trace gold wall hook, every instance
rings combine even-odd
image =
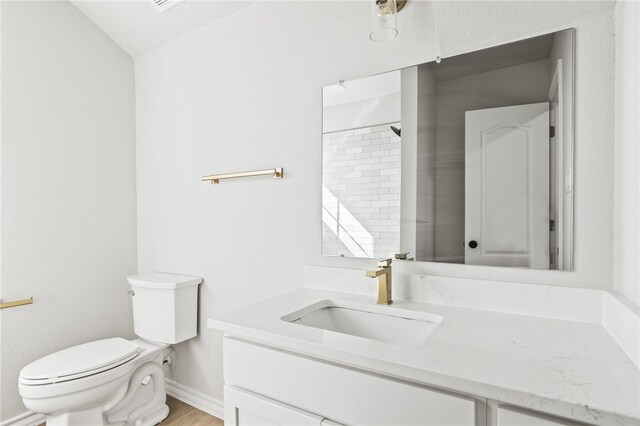
[[[8,302],[1,302],[0,305],[0,309],[2,309],[20,306],[26,305],[33,304],[33,298],[31,297],[32,298]]]

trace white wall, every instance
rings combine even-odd
[[[428,5],[418,1],[409,3],[399,20],[404,29],[393,44],[374,44],[368,40],[367,3],[342,1],[327,8],[325,2],[260,2],[224,20],[183,37],[136,60],[137,130],[139,214],[139,269],[169,271],[203,276],[205,281],[200,290],[200,336],[177,346],[172,375],[181,383],[222,399],[221,334],[207,329],[205,320],[217,313],[302,286],[302,266],[321,255],[321,193],[322,87],[342,79],[353,79],[432,59],[437,55]],[[215,187],[199,181],[202,174],[277,167],[285,167],[284,180],[265,178],[224,181]]]
[[[640,72],[640,3],[633,1],[619,1],[616,8],[616,80],[615,117],[616,121],[615,176],[615,216],[614,277],[615,288],[637,306],[640,305],[640,251],[637,244],[640,240],[639,175],[640,158],[639,153],[640,128],[638,118],[640,114],[639,100],[640,94],[639,78]]]
[[[17,386],[19,370],[31,361],[57,350],[96,339],[115,336],[132,337],[130,298],[127,294],[126,276],[136,272],[134,65],[132,59],[69,2],[2,2],[1,38],[2,78],[1,180],[2,184],[1,295],[3,301],[34,297],[34,305],[1,310],[1,422],[26,411],[19,398]]]
[[[221,334],[205,328],[206,319],[219,312],[300,287],[303,265],[309,263],[367,268],[373,261],[321,257],[321,166],[322,109],[320,88],[335,81],[366,76],[483,47],[577,26],[576,173],[575,272],[541,271],[411,262],[397,263],[396,271],[599,288],[612,287],[613,167],[613,4],[593,2],[433,2],[438,34],[427,2],[411,1],[399,16],[400,36],[388,45],[369,42],[365,2],[338,2],[327,8],[325,2],[260,2],[221,21],[185,36],[136,60],[138,213],[139,269],[203,275],[205,282],[200,291],[200,336],[177,346],[172,376],[179,382],[217,398],[222,399]],[[225,181],[215,187],[199,181],[203,174],[279,166],[286,168],[283,181],[265,178]]]

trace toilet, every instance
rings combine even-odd
[[[163,363],[168,360],[170,345],[187,340],[197,335],[198,286],[203,278],[161,273],[150,273],[127,277],[131,290],[134,331],[139,338],[131,341],[118,337],[95,341],[61,350],[33,362],[22,369],[19,378],[19,392],[26,407],[33,412],[47,415],[47,426],[74,425],[134,425],[139,426],[154,425],[165,419],[169,413],[165,394]]]

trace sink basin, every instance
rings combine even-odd
[[[418,346],[424,343],[443,318],[439,315],[423,312],[400,309],[390,306],[366,305],[340,301],[323,300],[280,318],[284,321],[296,324],[354,336],[407,346]]]

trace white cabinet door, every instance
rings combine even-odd
[[[470,111],[466,111],[465,138],[465,264],[527,267],[539,269],[549,269],[549,106],[547,102],[534,104]]]
[[[224,391],[225,426],[263,426],[270,425],[293,426],[320,426],[324,418],[251,392],[229,386],[225,386]]]
[[[580,426],[579,424],[566,420],[548,416],[539,413],[531,412],[526,410],[505,406],[497,406],[497,420],[495,424],[497,426]]]

